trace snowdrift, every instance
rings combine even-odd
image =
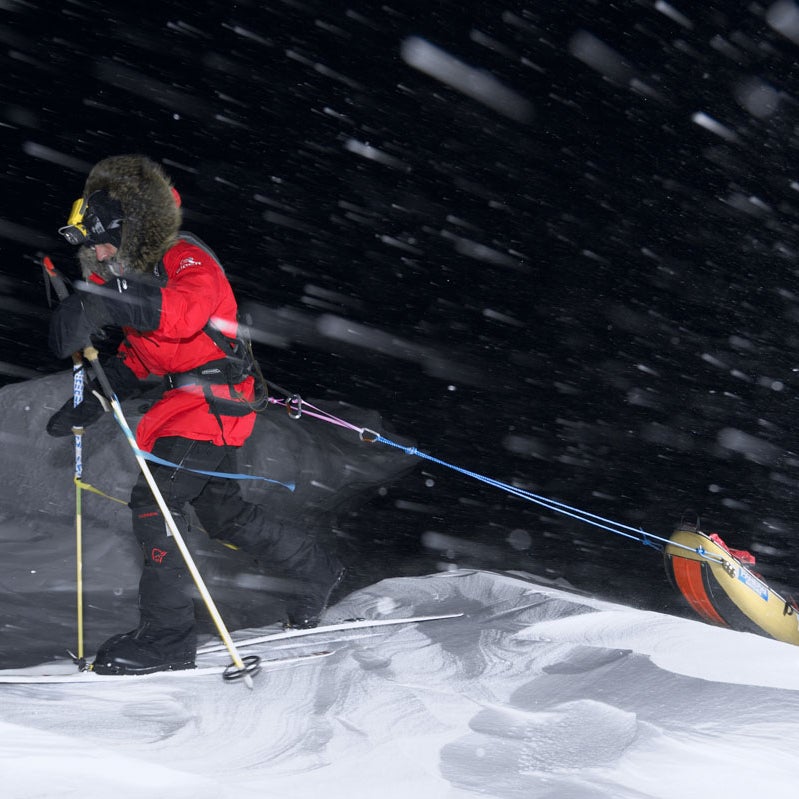
[[[0,769],[8,799],[24,799],[57,794],[65,799],[93,792],[133,799],[144,794],[182,799],[226,799],[244,795],[355,799],[476,796],[575,799],[708,796],[744,797],[766,789],[770,797],[794,797],[799,709],[799,649],[760,637],[581,597],[522,575],[459,571],[415,578],[388,579],[351,595],[327,612],[328,621],[354,616],[391,617],[463,611],[463,618],[410,626],[323,634],[276,646],[275,653],[325,648],[335,652],[328,658],[256,676],[254,691],[210,677],[186,681],[120,679],[109,685],[0,686]],[[51,632],[45,607],[41,634]]]

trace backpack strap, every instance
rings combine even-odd
[[[241,416],[263,409],[266,392],[264,379],[252,352],[251,343],[248,336],[239,335],[235,337],[227,336],[210,320],[203,326],[203,331],[224,354],[224,359],[218,359],[185,372],[164,375],[165,390],[187,385],[201,385],[211,413],[215,415],[221,426],[220,415]],[[225,275],[225,270],[214,252],[202,239],[190,232],[181,230],[177,236],[202,250],[210,256]],[[256,377],[256,400],[251,403],[238,396],[234,387],[250,375]],[[231,399],[220,398],[210,391],[211,384],[228,385]],[[156,269],[156,273],[166,285],[166,273],[162,260]]]

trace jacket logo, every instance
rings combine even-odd
[[[161,549],[157,548],[153,548],[151,552],[151,560],[155,563],[161,565],[168,553]]]
[[[201,265],[201,261],[196,259],[191,256],[187,256],[181,260],[175,274],[179,274],[183,269],[193,266]]]

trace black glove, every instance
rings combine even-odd
[[[144,276],[114,278],[99,287],[90,286],[93,297],[101,298],[107,314],[117,325],[130,327],[139,331],[150,331],[158,328],[161,314],[161,287]]]
[[[112,321],[104,304],[97,294],[75,293],[62,300],[55,309],[51,318],[49,332],[49,346],[54,355],[63,359],[91,344],[91,335],[97,333]]]
[[[91,336],[97,334],[107,325],[127,326],[140,331],[154,330],[159,326],[161,313],[161,287],[143,277],[130,278],[115,278],[100,286],[87,283],[76,284],[77,291],[63,300],[55,309],[50,323],[49,347],[57,357],[64,358],[82,349],[91,343]]]
[[[74,406],[73,398],[69,399],[62,407],[51,416],[46,426],[46,430],[49,435],[56,437],[64,437],[72,434],[72,427],[86,427],[99,419],[104,411],[104,407],[96,395],[90,391],[86,391],[83,400],[78,406]]]
[[[104,403],[108,400],[102,399],[103,393],[97,380],[93,380],[85,389],[84,398],[81,404],[75,407],[73,398],[68,399],[61,408],[52,415],[46,426],[47,433],[56,438],[71,435],[73,426],[87,427],[98,419],[106,409]],[[125,364],[122,357],[114,356],[103,363],[103,370],[117,398],[121,401],[138,396],[146,386]]]

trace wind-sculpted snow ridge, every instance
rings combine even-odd
[[[328,622],[353,616],[388,617],[463,612],[464,617],[415,625],[332,632],[274,643],[274,654],[329,648],[332,657],[257,675],[253,692],[214,676],[180,681],[129,678],[102,685],[3,686],[0,707],[0,767],[10,799],[33,798],[58,785],[59,797],[84,796],[87,786],[126,799],[150,793],[195,799],[251,795],[354,799],[473,796],[596,799],[715,795],[723,781],[726,796],[745,796],[767,784],[771,798],[795,795],[795,741],[799,732],[798,648],[758,637],[628,608],[563,591],[519,575],[458,571],[422,577],[388,579],[353,594],[328,611]]]

